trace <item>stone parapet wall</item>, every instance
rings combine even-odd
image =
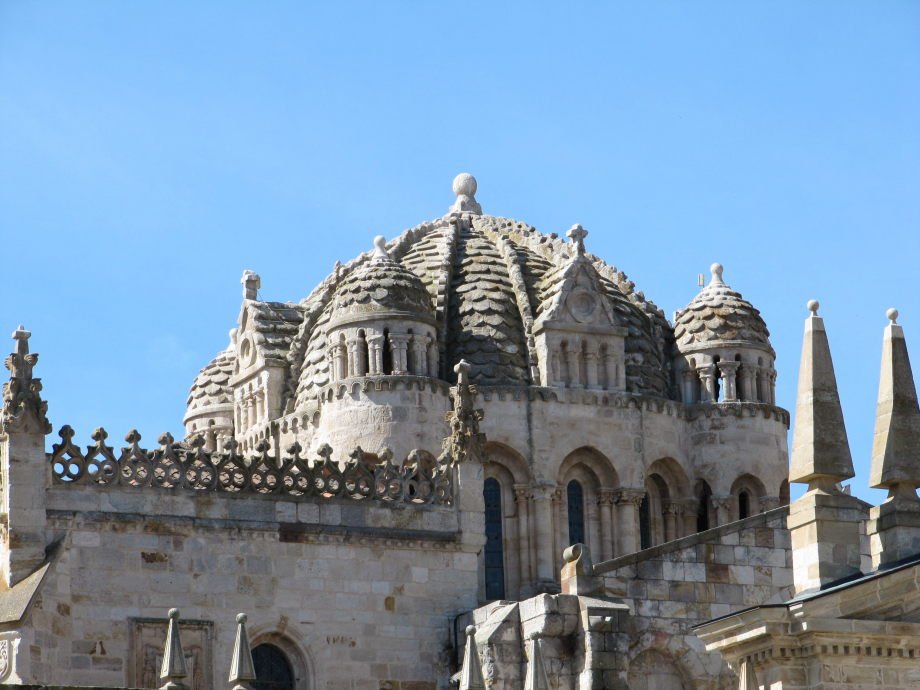
[[[738,685],[733,672],[718,653],[708,652],[693,630],[695,625],[762,603],[785,602],[792,595],[792,569],[789,536],[786,526],[788,507],[781,507],[755,516],[592,566],[584,546],[573,547],[566,552],[562,595],[543,594],[520,602],[498,601],[458,618],[458,630],[470,622],[476,627],[475,638],[489,688],[519,688],[531,662],[527,646],[534,635],[540,637],[544,664],[551,686],[583,690],[598,688],[693,688],[697,690],[721,690]]]
[[[280,639],[297,673],[306,675],[309,687],[379,690],[381,678],[392,680],[394,687],[441,688],[435,678],[448,678],[450,661],[448,632],[452,618],[475,605],[478,588],[478,556],[474,549],[464,549],[455,531],[413,530],[411,519],[401,532],[392,520],[389,527],[348,525],[356,517],[333,506],[321,506],[329,524],[258,522],[282,503],[256,500],[255,521],[169,515],[153,513],[49,510],[48,531],[63,541],[28,616],[34,634],[29,663],[31,676],[48,682],[123,687],[149,681],[151,639],[162,644],[166,611],[173,606],[182,610],[184,645],[207,666],[195,672],[209,688],[218,686],[231,654],[233,617],[239,610],[249,613],[251,644]],[[63,491],[76,499],[81,492]]]
[[[648,652],[663,657],[679,671],[679,675],[699,688],[718,688],[732,673],[719,654],[706,652],[703,644],[690,629],[694,626],[751,606],[786,601],[793,595],[792,562],[789,532],[786,528],[787,505],[757,515],[633,554],[597,564],[594,572],[603,579],[603,594],[623,600],[633,613],[630,663]]]

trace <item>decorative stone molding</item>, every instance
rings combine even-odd
[[[210,453],[203,448],[204,440],[199,436],[188,444],[176,443],[169,433],[159,437],[160,448],[149,451],[139,447],[141,435],[134,429],[126,437],[127,445],[117,457],[112,447],[106,445],[107,432],[100,428],[93,433],[95,444],[88,446],[86,455],[73,442],[74,430],[65,425],[60,432],[62,443],[54,445],[51,460],[55,484],[82,484],[102,487],[112,485],[236,493],[278,494],[296,498],[303,497],[369,499],[388,503],[451,504],[453,500],[453,462],[444,455],[431,469],[411,459],[397,466],[389,449],[381,449],[376,462],[370,460],[360,447],[354,449],[342,467],[332,459],[332,448],[324,444],[316,453],[321,457],[312,463],[303,456],[300,444],[294,443],[283,457],[269,453],[270,445],[263,441],[255,447],[258,454],[247,459],[237,452],[239,445],[233,438],[225,442],[223,453]]]
[[[469,383],[470,364],[462,360],[454,368],[457,378],[457,385],[451,390],[454,401],[454,409],[445,416],[451,430],[450,435],[445,441],[444,453],[458,462],[470,461],[483,462],[485,457],[482,447],[485,442],[485,435],[479,432],[479,423],[484,417],[483,409],[473,409],[474,401],[478,391],[478,387]]]
[[[3,388],[3,403],[0,418],[0,430],[10,432],[31,432],[43,434],[51,433],[51,426],[47,418],[47,404],[41,397],[42,384],[41,379],[33,377],[33,369],[38,361],[38,354],[29,352],[28,340],[32,334],[21,326],[11,335],[16,342],[16,350],[5,359],[4,364],[10,372],[10,378]]]

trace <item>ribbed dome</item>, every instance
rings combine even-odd
[[[219,354],[198,373],[191,387],[188,398],[186,416],[199,410],[219,405],[232,403],[232,394],[229,384],[236,359],[235,351],[229,348]]]
[[[333,307],[333,322],[342,318],[386,312],[400,312],[432,319],[434,312],[430,296],[420,278],[387,255],[382,237],[377,237],[377,250],[370,260],[360,265],[343,279],[334,292]]]
[[[414,227],[387,245],[388,261],[377,264],[366,254],[339,268],[301,303],[305,313],[300,331],[292,346],[289,394],[296,409],[312,400],[330,380],[327,330],[339,320],[343,309],[386,307],[409,311],[421,309],[424,295],[436,321],[437,331],[445,356],[441,364],[442,378],[453,379],[452,365],[464,358],[472,365],[471,379],[480,385],[522,386],[535,384],[538,368],[533,325],[552,289],[548,286],[571,255],[571,246],[554,235],[544,235],[527,225],[510,219],[469,213],[461,223],[446,217]],[[670,328],[662,312],[645,298],[623,274],[592,255],[587,256],[598,275],[610,310],[627,330],[625,343],[627,391],[665,397],[669,396],[669,373],[663,363],[669,361]]]
[[[713,263],[711,280],[685,308],[676,314],[674,332],[677,345],[681,351],[697,349],[708,344],[731,343],[741,343],[755,345],[772,352],[768,330],[758,310],[722,280],[723,266]]]

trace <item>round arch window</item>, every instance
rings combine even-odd
[[[252,655],[255,673],[257,679],[252,686],[257,690],[295,690],[295,676],[293,668],[287,657],[279,648],[274,645],[265,643],[252,648]]]

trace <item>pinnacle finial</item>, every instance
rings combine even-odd
[[[893,325],[897,325],[897,320],[899,316],[899,311],[895,308],[889,308],[886,312],[886,316]]]
[[[818,300],[812,299],[807,302],[807,308],[809,312],[811,312],[812,316],[818,316],[818,311],[820,307]]]
[[[16,342],[16,350],[18,355],[25,355],[29,353],[29,348],[28,341],[31,336],[31,332],[26,330],[24,326],[20,324],[17,329],[13,332],[11,336]]]
[[[245,625],[248,619],[246,613],[239,613],[236,617],[237,627],[229,676],[228,680],[231,690],[253,690],[252,681],[257,680],[251,650]]]
[[[243,286],[243,298],[249,300],[254,300],[258,299],[258,291],[261,286],[260,276],[252,270],[247,269],[244,270],[240,281]]]
[[[374,247],[372,260],[376,262],[383,261],[389,261],[390,257],[386,248],[386,238],[382,235],[378,235],[374,237]]]
[[[532,631],[528,636],[530,643],[530,650],[524,686],[524,690],[550,690],[549,683],[542,652],[542,633],[538,631]]]
[[[896,323],[897,309],[888,309],[890,322],[884,332],[878,397],[870,476],[870,487],[889,489],[889,499],[897,497],[917,500],[916,489],[920,482],[920,408],[903,328]]]
[[[454,179],[452,185],[452,189],[456,197],[454,204],[449,209],[450,212],[464,212],[476,215],[481,215],[482,211],[480,204],[476,201],[475,196],[478,186],[476,179],[473,175],[464,172],[457,175]]]
[[[852,460],[837,385],[829,343],[823,319],[816,315],[818,303],[813,300],[809,304],[810,315],[806,318],[799,374],[796,412],[789,481],[809,484],[809,490],[818,489],[830,493],[838,493],[835,485],[854,476]]]
[[[585,246],[584,241],[589,233],[579,224],[575,224],[567,231],[566,236],[570,238],[575,249],[577,257],[585,254]]]
[[[710,265],[710,269],[711,273],[711,279],[710,284],[723,284],[723,274],[724,268],[722,264],[717,262]]]
[[[457,375],[457,382],[459,386],[464,386],[469,384],[469,374],[471,370],[471,365],[467,360],[461,359],[454,367],[454,371]]]
[[[187,690],[187,686],[182,679],[186,678],[188,674],[184,652],[181,643],[178,624],[179,612],[178,608],[171,608],[168,613],[169,620],[161,667],[159,677],[161,682],[160,690]]]
[[[485,690],[485,685],[475,638],[475,634],[476,630],[475,626],[471,625],[466,627],[466,643],[461,671],[459,690]]]

